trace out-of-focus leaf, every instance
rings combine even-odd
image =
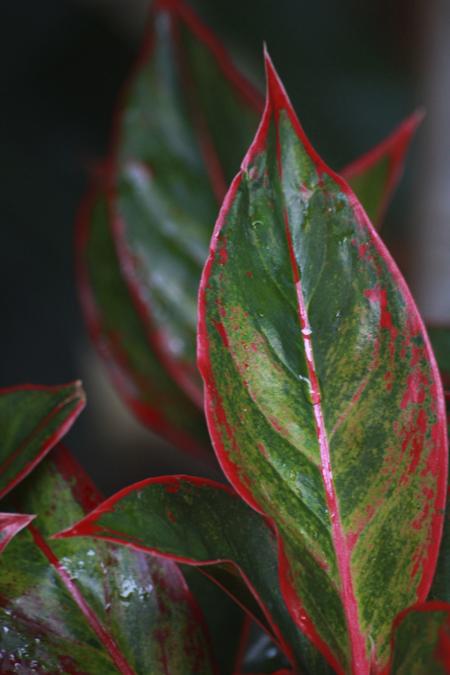
[[[240,646],[241,633],[245,615],[241,608],[215,583],[201,572],[197,567],[190,565],[181,565],[181,569],[188,586],[199,605],[205,618],[207,631],[211,644],[214,663],[218,666],[219,675],[235,675],[235,666]]]
[[[450,327],[446,326],[432,326],[427,327],[428,332],[434,352],[442,377],[444,388],[446,390],[450,389]]]
[[[51,449],[67,432],[85,405],[85,397],[80,381],[63,385],[47,387],[48,386],[26,385],[0,389],[0,498],[4,496],[15,486],[29,474]]]
[[[8,544],[17,533],[30,524],[30,522],[34,519],[35,515],[30,515],[10,513],[0,513],[0,553],[2,553]]]
[[[390,671],[391,675],[448,675],[450,671],[450,604],[439,602],[431,602],[407,609],[395,620],[393,657]]]
[[[108,367],[116,388],[139,420],[177,446],[196,454],[204,455],[211,450],[203,415],[185,395],[171,378],[155,353],[149,346],[143,324],[134,307],[127,287],[122,277],[110,227],[107,197],[101,194],[88,196],[79,215],[77,246],[78,280],[83,310],[93,341]]]
[[[246,505],[234,492],[222,485],[203,479],[180,475],[146,480],[124,489],[104,502],[84,519],[57,537],[92,536],[143,550],[150,551],[190,564],[201,565],[201,570],[220,585],[259,623],[266,629],[294,664],[301,666],[302,671],[314,675],[331,672],[317,651],[296,627],[287,610],[279,589],[277,551],[275,538],[265,519]]]
[[[50,535],[98,503],[98,495],[88,480],[66,452],[59,450],[52,454],[15,494],[14,505],[39,514],[33,524],[15,536],[0,558],[0,672],[32,672],[109,674],[116,673],[151,675],[211,674],[208,651],[196,608],[192,604],[191,595],[175,563],[90,540],[49,541]]]
[[[222,206],[201,284],[199,314],[199,367],[205,382],[205,408],[213,443],[224,471],[244,500],[268,516],[279,534],[282,591],[294,619],[339,672],[379,673],[389,660],[391,622],[400,610],[426,599],[433,577],[442,529],[447,477],[447,447],[445,409],[438,371],[418,312],[400,273],[346,183],[326,167],[309,144],[269,59],[267,59],[268,94],[265,112],[256,137]]]
[[[412,139],[424,115],[423,110],[418,110],[400,124],[389,137],[377,146],[345,168],[342,173],[352,188],[366,212],[375,228],[379,229],[386,210],[403,173],[406,154]]]
[[[116,130],[116,172],[115,231],[123,271],[151,342],[173,377],[201,407],[202,387],[196,366],[195,345],[197,293],[201,270],[207,255],[209,240],[220,202],[228,185],[239,166],[239,161],[255,130],[262,99],[238,72],[222,47],[184,2],[177,0],[155,7],[151,17],[149,41],[123,102],[123,108]]]

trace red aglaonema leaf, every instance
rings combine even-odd
[[[21,531],[24,527],[28,526],[35,517],[34,515],[30,515],[11,513],[0,513],[0,554],[2,553],[8,544],[17,533]]]
[[[390,675],[449,675],[450,671],[450,604],[435,601],[411,607],[400,614],[396,619],[394,623],[393,652],[392,663],[389,671]]]
[[[238,71],[220,43],[182,0],[156,3],[152,11],[148,39],[135,74],[127,86],[117,120],[111,161],[115,194],[113,223],[122,272],[146,330],[149,343],[171,375],[194,401],[202,408],[202,384],[196,367],[195,346],[197,291],[202,266],[206,258],[211,231],[220,203],[256,128],[262,98]]]
[[[124,401],[140,421],[178,447],[202,458],[212,454],[203,415],[178,387],[168,374],[155,352],[149,348],[144,327],[131,299],[129,291],[122,277],[120,267],[111,232],[107,198],[100,192],[88,194],[81,208],[77,228],[77,265],[78,285],[81,303],[92,340],[106,364],[114,384]]]
[[[0,498],[5,496],[12,488],[25,478],[67,432],[85,406],[85,397],[80,381],[58,386],[24,385],[0,389]]]
[[[280,550],[280,577],[284,598],[295,620],[338,672],[382,673],[389,659],[391,623],[400,610],[426,598],[432,581],[441,537],[447,473],[447,444],[444,400],[436,364],[420,317],[407,286],[347,183],[324,164],[308,141],[268,56],[266,107],[257,135],[226,197],[213,236],[211,252],[203,273],[199,299],[199,367],[205,382],[205,408],[213,444],[224,471],[244,500],[271,519],[278,535]]]
[[[329,675],[330,669],[319,653],[298,629],[290,616],[282,597],[279,582],[277,547],[274,535],[264,518],[248,507],[230,488],[205,479],[186,476],[171,476],[146,480],[124,489],[108,499],[79,522],[56,536],[64,538],[82,536],[94,537],[140,550],[156,553],[184,563],[194,565],[231,595],[269,635],[278,645],[297,670],[313,675]]]
[[[52,453],[15,493],[13,505],[39,514],[33,523],[16,535],[1,556],[0,595],[0,672],[92,673],[106,675],[118,672],[129,675],[154,673],[158,675],[208,675],[213,672],[201,617],[179,569],[172,562],[92,540],[50,541],[50,535],[98,504],[98,495],[93,485],[66,451],[59,449]]]
[[[390,136],[377,146],[345,168],[342,172],[343,177],[347,180],[365,209],[373,225],[378,229],[381,224],[390,201],[403,173],[406,154],[413,137],[424,116],[423,110],[417,110],[397,127]]]

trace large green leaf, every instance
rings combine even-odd
[[[16,494],[14,505],[39,515],[30,527],[16,535],[0,558],[0,656],[1,672],[34,672],[106,674],[119,673],[150,675],[194,675],[211,673],[208,652],[196,609],[181,574],[174,563],[102,543],[86,540],[49,541],[49,535],[76,519],[98,502],[98,496],[90,483],[66,452],[59,450],[50,456]]]
[[[450,604],[439,602],[429,602],[409,609],[401,614],[395,622],[393,659],[390,671],[391,675],[449,675],[450,671]]]
[[[85,397],[80,381],[63,385],[47,387],[48,386],[26,385],[0,389],[0,498],[4,496],[31,472],[34,468],[66,433],[85,406]]]
[[[177,446],[195,453],[204,454],[211,449],[203,416],[172,380],[157,356],[149,346],[144,327],[134,307],[127,287],[122,277],[113,240],[111,234],[107,197],[100,193],[89,195],[80,213],[77,244],[78,282],[83,309],[92,339],[106,363],[114,383],[124,400],[142,422]]]
[[[173,476],[146,480],[123,490],[107,500],[82,520],[57,536],[92,536],[144,550],[151,551],[191,564],[203,565],[200,569],[228,592],[260,623],[282,648],[291,661],[304,672],[314,675],[331,672],[318,652],[302,634],[291,619],[281,595],[278,578],[277,548],[275,538],[265,519],[251,509],[233,491],[220,484],[194,477]]]
[[[380,144],[345,168],[342,173],[354,191],[365,210],[375,228],[379,228],[394,191],[403,173],[405,157],[411,141],[424,115],[423,111],[418,110],[405,120]]]
[[[116,234],[124,273],[154,347],[172,375],[194,400],[201,405],[202,391],[195,360],[196,302],[201,268],[206,258],[210,236],[220,202],[256,127],[261,99],[239,74],[221,46],[181,0],[176,0],[153,11],[148,47],[141,60],[141,66],[128,89],[117,131],[116,162],[117,178],[116,213]]]
[[[412,603],[424,600],[430,588],[441,538],[447,474],[447,446],[444,401],[436,365],[419,315],[405,283],[347,184],[327,168],[310,146],[271,63],[267,60],[268,91],[265,111],[259,131],[226,198],[213,235],[212,249],[201,281],[199,317],[199,366],[205,382],[205,406],[212,440],[225,473],[244,499],[271,519],[279,535],[282,589],[293,618],[320,648],[337,670],[362,674],[381,672],[389,658],[391,622],[397,613]]]

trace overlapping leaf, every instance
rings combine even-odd
[[[16,494],[13,505],[40,514],[29,527],[16,535],[0,558],[0,672],[33,672],[110,674],[115,673],[165,675],[207,674],[212,672],[208,651],[197,610],[193,605],[185,583],[174,563],[102,543],[85,540],[50,542],[48,536],[98,503],[98,494],[67,453],[60,450],[52,454]]]
[[[260,623],[282,648],[289,658],[304,671],[316,675],[330,671],[315,649],[296,627],[287,610],[279,589],[277,552],[275,539],[265,520],[251,509],[233,492],[218,483],[189,477],[166,477],[143,481],[130,488],[126,488],[107,500],[80,522],[70,528],[60,536],[92,536],[144,550],[148,550],[192,564],[202,565],[201,570],[225,589]]]
[[[393,658],[390,672],[394,675],[448,675],[450,671],[450,604],[439,602],[431,602],[411,608],[400,615],[395,621]]]
[[[0,553],[2,553],[6,547],[16,534],[21,531],[24,527],[28,526],[35,516],[34,515],[30,515],[11,513],[0,513]]]
[[[267,104],[259,131],[225,200],[216,228],[200,291],[199,366],[205,382],[206,408],[210,432],[222,466],[239,493],[253,506],[268,515],[277,529],[281,550],[281,580],[286,601],[296,622],[315,642],[338,672],[381,673],[389,659],[391,622],[400,610],[425,599],[430,587],[438,553],[446,488],[447,452],[444,403],[436,366],[418,313],[403,279],[345,182],[329,170],[311,148],[269,60]]]
[[[403,172],[405,156],[416,130],[423,118],[423,111],[418,110],[400,124],[398,128],[380,144],[345,168],[342,173],[354,191],[374,226],[378,229],[380,226],[390,200]]]
[[[200,271],[207,254],[209,238],[220,202],[256,127],[260,98],[238,73],[220,45],[181,0],[177,0],[154,11],[148,49],[142,65],[127,94],[118,131],[117,159],[116,232],[124,272],[153,343],[172,376],[201,405],[201,384],[195,363],[196,302]]]
[[[0,498],[4,496],[27,475],[45,456],[50,450],[67,432],[85,405],[85,397],[80,382],[76,382],[52,387],[29,385],[19,386],[0,390]]]
[[[78,227],[77,255],[79,288],[84,312],[92,338],[109,368],[114,383],[126,402],[141,421],[179,447],[198,454],[207,453],[210,447],[203,416],[170,378],[154,351],[150,349],[143,325],[134,307],[127,287],[122,277],[111,233],[107,197],[99,194],[89,196],[80,215]]]

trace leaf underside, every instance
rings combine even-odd
[[[31,385],[24,385],[0,390],[0,498],[4,496],[16,485],[28,475],[70,428],[85,405],[85,397],[80,382],[75,382],[64,385],[48,387]]]
[[[15,536],[0,558],[0,672],[17,672],[19,668],[56,673],[91,673],[97,675],[115,673],[154,675],[211,673],[207,646],[190,595],[177,567],[171,562],[98,542],[84,540],[50,541],[48,536],[80,516],[98,502],[98,495],[67,453],[59,450],[49,457],[16,494],[14,505],[39,514],[33,524]]]
[[[271,63],[267,61],[268,92],[265,113],[256,137],[227,196],[214,232],[211,253],[202,277],[199,314],[199,366],[204,379],[208,424],[215,449],[226,475],[244,499],[270,517],[277,530],[281,549],[280,570],[284,597],[296,622],[316,643],[336,670],[356,673],[381,672],[389,658],[391,621],[406,606],[425,599],[431,584],[441,534],[447,465],[447,452],[444,403],[435,363],[418,313],[403,279],[344,181],[332,173],[311,149]]]

